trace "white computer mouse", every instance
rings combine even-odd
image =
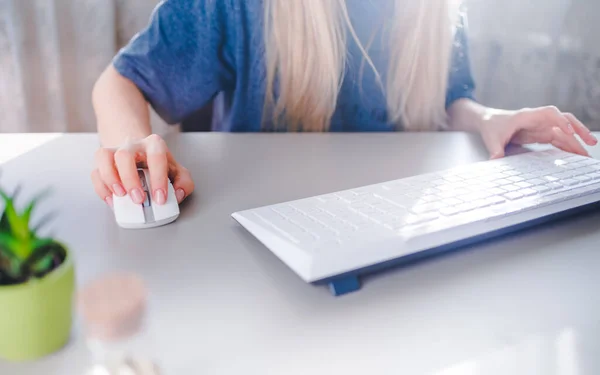
[[[142,188],[145,192],[146,201],[142,204],[135,204],[128,194],[122,197],[113,195],[113,208],[116,221],[120,227],[130,229],[141,229],[157,227],[170,223],[176,220],[180,213],[179,207],[172,184],[169,181],[166,203],[162,205],[154,204],[152,200],[152,188],[150,184],[150,177],[148,169],[138,169],[138,174],[140,178]]]

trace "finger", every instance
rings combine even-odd
[[[589,156],[586,150],[576,138],[570,135],[565,134],[561,129],[556,127],[552,129],[554,134],[552,144],[556,147],[568,152],[585,156]]]
[[[491,160],[503,158],[505,155],[505,151],[503,147],[498,147],[489,150],[490,154],[490,158]]]
[[[544,115],[545,120],[550,124],[548,125],[556,126],[562,130],[565,134],[572,135],[576,133],[572,125],[570,120],[566,118],[563,114],[557,107],[553,106],[543,107],[542,112]]]
[[[91,178],[96,194],[103,200],[112,208],[112,193],[108,187],[104,183],[101,177],[98,169],[96,169],[91,173]]]
[[[585,143],[591,146],[595,145],[599,142],[597,139],[585,125],[571,113],[563,113],[564,117],[568,119],[572,124],[575,131],[581,138]]]
[[[122,185],[115,165],[114,152],[105,148],[100,148],[96,154],[96,163],[98,167],[100,177],[104,183],[112,192],[118,196],[122,196],[126,195],[126,192]]]
[[[150,180],[154,202],[161,205],[165,203],[167,198],[168,178],[168,172],[167,147],[163,139],[157,135],[152,135],[145,139],[148,170],[150,174]]]
[[[190,172],[185,168],[181,166],[178,166],[177,173],[174,178],[173,185],[177,199],[178,203],[180,203],[195,190],[195,185],[192,179]]]
[[[484,143],[489,153],[490,159],[497,159],[501,158],[505,156],[505,149],[506,145],[502,141],[492,137],[483,137]]]
[[[142,204],[145,198],[144,192],[142,190],[135,159],[135,154],[131,148],[120,148],[115,153],[115,161],[120,179],[126,190],[134,202],[138,204]]]

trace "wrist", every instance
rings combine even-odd
[[[515,111],[506,110],[493,108],[485,108],[482,114],[481,118],[479,132],[489,127],[506,122],[507,118],[508,118],[514,115]]]

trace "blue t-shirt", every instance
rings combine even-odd
[[[169,124],[179,123],[211,101],[220,92],[226,109],[222,121],[212,130],[239,132],[262,131],[266,73],[263,37],[263,0],[165,0],[156,7],[147,27],[135,36],[114,58],[113,64],[118,71],[134,83],[159,115]],[[392,131],[398,128],[388,122],[385,97],[369,67],[364,69],[362,86],[358,83],[361,54],[355,42],[350,37],[348,52],[351,56],[330,127],[330,131]],[[474,83],[471,74],[466,33],[466,24],[463,20],[456,32],[446,105],[460,98],[473,98]],[[347,0],[349,14],[360,40],[366,45],[384,13],[389,0],[368,1],[362,0]],[[374,43],[368,53],[380,73],[385,71],[386,49],[384,44]]]

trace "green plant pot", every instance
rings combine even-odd
[[[67,254],[65,261],[56,269],[41,279],[36,279],[23,284],[8,286],[0,286],[0,358],[10,361],[28,361],[40,358],[60,350],[68,342],[72,328],[75,279],[74,265],[70,251],[65,247]]]

